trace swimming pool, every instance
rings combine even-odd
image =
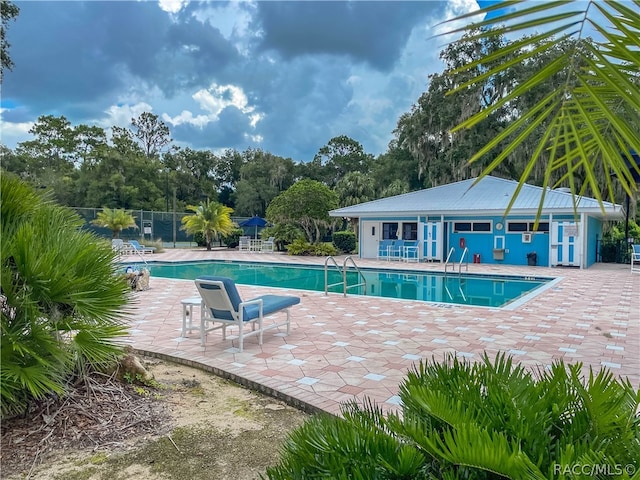
[[[444,274],[430,272],[360,268],[366,280],[366,293],[363,287],[349,289],[349,294],[369,295],[389,298],[491,307],[503,307],[533,294],[551,282],[551,278],[499,276]],[[152,276],[157,277],[192,280],[202,275],[213,275],[230,277],[240,284],[254,285],[325,292],[324,267],[276,263],[256,263],[236,261],[200,261],[196,262],[162,263],[149,263]],[[346,282],[350,285],[361,283],[356,270],[348,270]],[[329,269],[328,284],[341,282],[341,274],[334,269]],[[342,286],[329,288],[329,292],[342,293]]]

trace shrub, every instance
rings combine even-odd
[[[290,244],[286,246],[289,255],[297,255],[332,256],[338,254],[338,250],[330,243],[326,243],[312,244],[303,239],[296,239]]]
[[[298,238],[286,246],[289,255],[310,255],[313,250],[313,245],[309,242],[303,239]]]
[[[2,294],[0,298],[1,330],[0,396],[3,416],[24,412],[34,400],[42,399],[51,394],[63,394],[67,382],[92,370],[111,367],[123,350],[116,338],[127,333],[127,326],[122,320],[123,309],[129,298],[130,290],[125,278],[119,271],[110,243],[81,228],[84,222],[75,212],[47,201],[24,183],[4,173],[0,178],[0,249]]]
[[[354,251],[356,247],[356,237],[354,231],[341,231],[333,233],[333,244],[336,248],[342,252],[346,253],[350,253]]]
[[[263,240],[272,236],[276,238],[274,242],[277,251],[284,251],[287,245],[299,238],[304,239],[304,232],[299,228],[290,224],[277,224],[273,226],[264,228],[260,234]]]
[[[244,231],[240,228],[236,228],[231,232],[227,235],[222,235],[221,238],[222,242],[229,248],[236,248],[239,244],[239,238],[244,235]]]
[[[640,405],[640,393],[626,380],[619,380],[604,368],[598,374],[588,371],[585,379],[581,363],[567,366],[560,360],[535,375],[512,363],[512,359],[499,353],[493,362],[486,356],[478,363],[450,354],[441,362],[424,362],[408,373],[399,390],[403,414],[385,416],[379,408],[366,401],[363,406],[353,402],[343,406],[342,417],[317,416],[292,432],[286,442],[278,465],[267,469],[268,479],[285,480],[302,478],[455,479],[479,480],[504,478],[517,479],[540,479],[588,478],[585,470],[574,471],[576,466],[597,466],[601,471],[620,472],[615,478],[631,478],[628,472],[637,472],[640,465],[640,417],[637,413]]]
[[[318,244],[314,244],[311,253],[316,256],[336,256],[339,252],[333,244],[329,243],[320,243]]]
[[[193,239],[196,244],[200,247],[202,247],[206,246],[206,241],[203,233],[201,232],[195,232],[193,236]]]

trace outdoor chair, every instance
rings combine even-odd
[[[250,251],[250,237],[248,236],[240,236],[239,239],[239,251]]]
[[[155,247],[147,247],[143,245],[139,244],[140,243],[136,240],[129,240],[129,242],[128,242],[132,249],[134,253],[146,254],[149,253],[154,253],[156,249]]]
[[[123,254],[125,249],[125,245],[123,240],[121,239],[112,239],[112,250],[120,254]]]
[[[404,243],[402,255],[402,259],[406,262],[419,262],[419,241],[409,241]]]
[[[261,249],[262,252],[267,252],[272,253],[274,250],[274,245],[275,237],[271,236],[273,237],[269,237],[266,241],[262,242]]]
[[[378,249],[377,259],[379,260],[382,259],[389,260],[390,252],[390,250],[392,242],[391,240],[383,240],[379,242]]]
[[[632,245],[631,262],[631,273],[640,273],[640,244],[636,245],[634,245],[636,244]]]
[[[404,251],[404,240],[393,240],[389,248],[389,260],[402,260]]]
[[[201,345],[205,345],[207,333],[214,330],[222,329],[222,338],[226,341],[226,328],[235,326],[238,330],[239,351],[243,352],[244,338],[257,334],[259,338],[258,344],[262,345],[264,332],[271,329],[286,326],[286,334],[290,333],[290,307],[300,303],[300,298],[295,296],[265,295],[246,301],[242,300],[234,282],[231,278],[214,276],[201,276],[194,280],[204,305],[201,318]],[[279,323],[264,324],[264,317],[278,312],[286,312],[286,320]],[[245,328],[250,323],[253,329],[245,334]]]

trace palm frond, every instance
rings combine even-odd
[[[453,131],[470,128],[524,93],[561,74],[564,80],[552,95],[541,100],[527,112],[521,112],[518,118],[470,157],[469,162],[474,162],[493,151],[497,151],[495,158],[482,172],[479,179],[489,174],[510,157],[533,133],[543,129],[542,143],[538,146],[519,181],[525,183],[535,164],[544,163],[548,183],[557,173],[562,182],[569,184],[574,194],[589,193],[603,205],[604,198],[612,199],[614,191],[610,178],[602,181],[614,171],[624,191],[631,196],[637,189],[630,167],[623,157],[631,150],[640,151],[640,29],[639,0],[631,2],[503,2],[498,6],[507,12],[498,17],[457,29],[452,32],[468,32],[477,39],[523,31],[538,30],[534,36],[517,41],[456,70],[456,74],[482,69],[474,78],[457,87],[457,91],[506,73],[520,62],[529,61],[547,46],[543,44],[555,36],[579,39],[560,59],[556,59],[524,81],[501,99],[459,124]],[[588,26],[599,36],[597,43],[587,37]],[[579,187],[572,179],[579,173],[585,179]],[[481,14],[497,10],[494,6],[472,13]],[[518,54],[506,62],[499,60],[514,53]],[[477,27],[492,27],[480,31]],[[471,14],[456,19],[470,18]]]

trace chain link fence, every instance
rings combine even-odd
[[[126,241],[131,239],[161,242],[166,246],[181,245],[197,245],[192,235],[188,235],[182,228],[182,218],[194,213],[136,210],[130,210],[135,220],[137,227],[123,230],[119,237]],[[84,229],[92,231],[100,236],[112,238],[112,230],[97,226],[91,223],[103,209],[99,208],[72,207],[85,221]],[[239,223],[250,217],[231,217],[234,222]],[[252,235],[255,227],[250,227]]]

